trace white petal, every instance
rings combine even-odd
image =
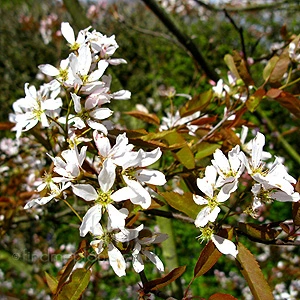
[[[87,184],[77,184],[72,186],[73,193],[87,201],[91,201],[97,199],[98,195],[98,194],[95,189],[91,185]]]
[[[105,160],[102,166],[102,168],[98,176],[98,181],[101,188],[104,193],[108,192],[112,187],[115,181],[116,175],[115,171],[116,167],[116,165],[111,162],[113,161],[109,158]]]
[[[158,256],[152,252],[151,251],[143,250],[142,249],[142,253],[157,267],[157,269],[161,271],[162,273],[164,270],[164,266],[162,262]]]
[[[212,240],[215,245],[220,252],[226,255],[229,254],[230,254],[235,257],[237,256],[238,252],[238,251],[235,244],[231,241],[222,237],[213,234],[212,236]]]
[[[165,184],[166,182],[165,176],[162,172],[154,170],[148,169],[141,169],[136,171],[136,177],[139,181],[155,185],[161,186]]]
[[[87,125],[93,129],[97,130],[104,133],[106,136],[108,133],[107,128],[102,124],[94,121],[92,120],[87,120]]]
[[[137,195],[134,191],[134,190],[129,187],[124,187],[116,191],[111,195],[111,199],[116,202],[124,201],[125,200],[136,197]]]
[[[150,165],[154,163],[161,157],[162,153],[160,149],[161,148],[157,148],[150,152],[144,152],[143,150],[143,158],[139,165],[141,167],[149,166]]]
[[[132,259],[133,257],[132,263],[133,267],[135,271],[135,272],[139,273],[143,271],[144,269],[144,264],[141,256],[138,252],[138,254],[133,254],[132,252]]]
[[[101,220],[102,214],[102,206],[97,204],[96,204],[88,210],[83,218],[82,223],[79,229],[80,231],[80,236],[83,237],[90,231],[94,234],[97,234],[99,230],[98,226],[100,225],[99,222]]]
[[[111,244],[109,244],[108,248],[108,252],[109,260],[110,264],[114,271],[119,277],[127,275],[125,271],[126,269],[126,264],[123,256],[119,250],[114,246]]]
[[[50,76],[55,76],[59,75],[59,70],[55,67],[49,64],[42,64],[44,65],[39,65],[38,67],[41,71],[43,73]]]
[[[128,215],[128,211],[127,209],[123,209],[119,210],[115,208],[112,204],[108,204],[106,208],[110,219],[110,226],[112,229],[123,228],[124,228],[125,224],[125,219],[126,219]]]
[[[76,112],[77,113],[81,112],[81,105],[80,101],[81,97],[76,95],[77,94],[71,93],[70,93],[74,103],[74,108]]]
[[[203,197],[199,195],[193,195],[193,199],[196,204],[200,205],[204,205],[208,203],[208,200]]]
[[[75,37],[73,28],[72,28],[68,22],[62,22],[61,27],[61,32],[63,36],[64,36],[68,43],[72,44],[71,45],[75,43]]]
[[[105,119],[109,117],[113,114],[113,111],[108,108],[98,108],[94,109],[94,110],[90,112],[90,116],[95,119],[101,120]]]
[[[101,133],[95,130],[93,133],[93,135],[95,143],[100,155],[105,158],[107,157],[111,149],[111,147],[109,139]]]

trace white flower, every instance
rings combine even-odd
[[[50,187],[50,194],[47,196],[36,199],[30,200],[32,201],[27,202],[23,209],[26,209],[31,208],[37,204],[39,205],[43,205],[46,204],[53,199],[56,199],[65,198],[64,191],[65,190],[71,186],[71,183],[69,182],[63,182],[57,185],[55,184],[51,184]]]
[[[86,124],[93,129],[99,130],[100,131],[107,135],[107,128],[102,124],[94,120],[102,120],[107,118],[111,116],[113,112],[108,108],[99,108],[97,107],[97,103],[94,103],[86,101],[85,104],[84,109],[82,106],[80,100],[81,102],[81,97],[71,92],[71,96],[74,102],[74,108],[76,113],[77,113],[76,117],[73,118],[73,121],[80,125],[81,129],[83,125],[83,124],[87,123]]]
[[[126,275],[125,271],[126,267],[125,259],[120,251],[114,244],[119,242],[123,243],[128,242],[136,238],[139,232],[143,228],[140,225],[139,228],[133,229],[129,229],[123,228],[120,230],[115,228],[108,222],[107,230],[103,230],[102,226],[98,223],[97,229],[94,231],[95,236],[95,240],[92,241],[91,244],[97,254],[100,254],[103,250],[107,248],[108,252],[109,262],[113,269],[116,274],[120,277]]]
[[[157,268],[159,271],[163,272],[164,270],[164,266],[162,262],[158,256],[154,253],[141,247],[147,247],[151,244],[155,244],[160,243],[167,239],[169,235],[163,234],[156,234],[152,235],[148,236],[147,236],[135,239],[135,245],[132,254],[133,260],[132,262],[134,270],[138,273],[139,273],[144,270],[144,264],[142,256],[142,254],[146,256]]]
[[[55,166],[54,171],[58,174],[65,177],[61,179],[62,181],[67,180],[73,180],[77,178],[80,174],[81,172],[81,167],[85,159],[86,155],[87,146],[83,146],[79,152],[76,144],[74,144],[73,149],[69,149],[62,151],[61,156],[62,157],[55,157],[55,158],[48,154],[48,155],[52,160]]]
[[[72,186],[73,192],[78,196],[82,198],[87,201],[95,201],[95,204],[87,212],[83,218],[82,223],[80,227],[80,236],[84,237],[89,231],[95,235],[95,232],[100,221],[101,220],[103,211],[107,211],[112,228],[123,228],[125,225],[125,220],[128,214],[128,210],[124,208],[119,210],[112,204],[115,201],[122,201],[128,199],[132,193],[129,189],[123,193],[114,192],[110,191],[115,180],[115,169],[110,160],[105,160],[103,171],[101,171],[98,177],[98,181],[100,188],[96,190],[92,185],[88,184],[76,184]]]
[[[131,195],[130,199],[133,204],[140,205],[143,209],[147,209],[151,204],[151,197],[148,191],[144,188],[142,184],[146,183],[159,186],[163,185],[167,182],[163,173],[159,171],[145,168],[150,165],[157,161],[161,157],[162,151],[158,148],[150,152],[146,152],[141,149],[137,152],[132,151],[130,152],[126,152],[123,157],[123,160],[118,161],[118,165],[122,166],[122,177],[127,186],[117,192],[123,193],[123,189],[131,189],[133,195]]]
[[[237,187],[238,179],[244,171],[245,165],[241,161],[239,157],[240,149],[239,145],[236,145],[233,149],[229,151],[228,156],[228,160],[220,149],[217,149],[213,155],[214,159],[211,161],[217,170],[220,177],[216,185],[218,187],[222,186],[227,183],[234,183],[234,188],[232,188],[231,192],[235,191]]]
[[[41,65],[38,66],[42,73],[43,73],[50,76],[54,76],[60,83],[65,85],[68,87],[73,86],[75,78],[70,68],[69,59],[70,58],[68,58],[61,61],[59,69],[49,64],[45,64]]]
[[[200,190],[205,194],[205,198],[199,195],[193,195],[193,199],[196,204],[201,205],[205,205],[198,214],[194,223],[196,227],[202,227],[206,226],[208,222],[214,222],[218,215],[221,210],[219,207],[220,203],[221,203],[229,199],[232,189],[234,189],[234,185],[230,184],[224,185],[220,190],[216,190],[217,174],[217,169],[213,166],[207,166],[205,172],[205,177],[201,179],[199,177],[197,180],[197,185]]]
[[[231,241],[218,235],[214,234],[214,230],[210,226],[206,226],[206,227],[200,229],[201,235],[197,237],[199,238],[201,242],[206,241],[212,240],[217,249],[222,253],[226,255],[230,254],[234,257],[236,257],[238,253],[238,251],[235,244]]]
[[[52,86],[48,84],[43,84],[37,92],[36,88],[34,86],[30,86],[27,82],[25,85],[25,98],[22,98],[13,103],[13,107],[15,114],[10,114],[10,120],[16,124],[12,130],[17,131],[17,138],[19,138],[22,131],[26,131],[31,129],[36,126],[38,122],[41,122],[42,127],[49,127],[49,123],[47,117],[51,111],[58,109],[62,106],[62,102],[61,98],[56,98],[60,90],[51,90]]]
[[[62,22],[61,27],[61,32],[62,34],[69,44],[71,50],[74,51],[79,49],[81,45],[85,42],[85,32],[88,28],[79,32],[78,35],[77,39],[75,41],[75,36],[73,28],[72,28],[68,22]]]

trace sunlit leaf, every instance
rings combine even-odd
[[[192,193],[185,193],[182,195],[175,192],[161,192],[160,195],[166,200],[169,205],[177,210],[182,212],[193,219],[195,219],[197,215],[201,209],[201,206],[198,205],[194,202]]]
[[[62,288],[57,298],[59,300],[76,300],[80,299],[80,298],[87,287],[89,283],[91,274],[90,270],[87,270],[83,268],[77,268],[71,275],[69,280]]]
[[[185,272],[186,268],[186,266],[181,266],[179,267],[174,269],[169,273],[163,277],[158,279],[153,280],[146,283],[144,287],[146,291],[152,291],[161,289],[166,286],[173,282],[178,278]]]
[[[199,277],[203,275],[211,269],[222,255],[222,253],[217,249],[212,241],[209,241],[206,246],[202,250],[194,269],[194,277]]]
[[[58,280],[54,277],[46,272],[45,271],[45,276],[47,284],[50,289],[53,295],[54,293],[55,295],[57,288],[58,284]]]
[[[221,146],[220,144],[216,144],[205,142],[203,142],[198,145],[197,146],[197,151],[195,155],[195,157],[198,161],[199,160],[203,158],[207,157],[211,155],[216,151],[214,150],[221,148]]]
[[[275,66],[279,59],[279,57],[277,56],[273,56],[268,62],[263,71],[263,76],[264,80],[268,80]]]
[[[85,240],[82,240],[79,245],[77,250],[76,253],[72,254],[64,266],[59,272],[60,277],[59,278],[57,289],[57,293],[59,293],[62,287],[63,286],[70,275],[75,265],[82,257],[82,255],[86,255],[87,244]]]
[[[274,298],[270,288],[258,264],[253,255],[244,245],[239,242],[238,245],[238,250],[237,261],[239,262],[239,266],[240,270],[247,282],[253,295],[254,299],[259,300],[273,300]]]
[[[250,112],[254,112],[259,105],[261,101],[265,95],[266,94],[264,90],[263,89],[259,89],[248,98],[246,102],[246,106]]]
[[[158,126],[160,124],[160,120],[156,115],[139,111],[136,110],[136,111],[125,112],[126,114],[134,117],[143,121],[147,123],[153,124]]]
[[[238,225],[238,229],[242,232],[248,236],[256,239],[262,241],[271,241],[275,239],[280,233],[279,231],[271,228],[267,225],[263,225],[244,223],[240,222]]]
[[[186,144],[185,146],[175,153],[175,155],[179,162],[183,165],[188,169],[194,169],[195,167],[195,159],[194,155],[191,150],[189,146]]]
[[[233,75],[238,79],[240,79],[241,78],[235,64],[233,56],[229,54],[226,54],[224,58],[224,60],[227,66]]]
[[[185,117],[190,115],[198,111],[206,110],[204,109],[209,105],[211,101],[213,96],[213,92],[211,88],[210,90],[204,92],[200,94],[196,95],[190,100],[186,102],[185,106],[183,106],[180,110],[180,115],[181,117]]]

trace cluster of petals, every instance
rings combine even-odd
[[[236,191],[238,184],[238,180],[246,169],[248,174],[254,179],[255,183],[252,188],[253,198],[253,209],[257,208],[263,204],[275,200],[284,202],[288,201],[293,202],[299,201],[300,197],[299,193],[294,191],[295,178],[289,175],[283,164],[276,158],[270,169],[266,168],[265,159],[270,157],[269,153],[264,152],[265,138],[259,131],[254,138],[246,146],[249,157],[241,150],[239,145],[235,146],[228,154],[228,159],[218,148],[214,153],[212,161],[212,165],[206,167],[204,178],[197,178],[197,186],[204,196],[198,195],[193,196],[194,202],[202,207],[195,220],[195,226],[200,228],[209,228],[211,222],[215,222],[221,210],[219,206],[224,202],[228,200],[232,192]],[[231,242],[221,237],[216,237],[211,229],[204,231],[209,233],[210,238],[212,239],[216,246],[222,253],[235,255],[237,254],[235,245]],[[241,139],[245,140],[245,131]]]

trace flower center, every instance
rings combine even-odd
[[[205,226],[207,227],[199,228],[201,233],[197,238],[198,239],[199,239],[201,243],[205,241],[206,241],[210,240],[214,232],[214,229],[210,226]]]
[[[98,190],[98,196],[96,200],[95,199],[95,203],[102,205],[104,207],[105,207],[109,204],[113,202],[113,201],[110,196],[111,196],[112,191],[104,192],[100,190]]]

